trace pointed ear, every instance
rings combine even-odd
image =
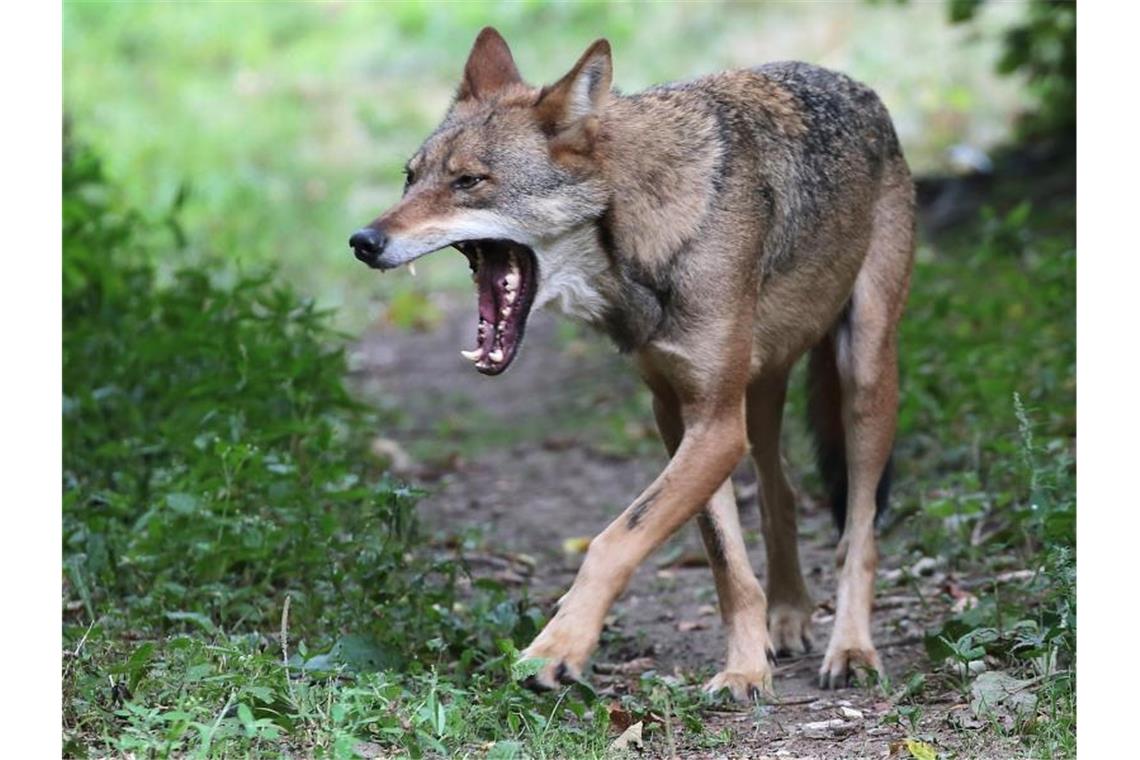
[[[522,81],[508,46],[502,36],[493,27],[485,27],[477,36],[465,66],[464,76],[457,95],[458,100],[465,100],[470,98],[481,99],[500,90],[505,87]]]
[[[597,112],[609,96],[612,80],[611,46],[607,40],[599,39],[589,47],[568,74],[544,91],[536,106],[540,122],[546,126],[552,134],[566,129],[580,120]]]

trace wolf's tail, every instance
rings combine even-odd
[[[808,367],[808,421],[814,440],[818,469],[830,497],[833,516],[840,532],[844,531],[847,509],[848,481],[844,423],[842,417],[842,390],[837,366],[834,342],[829,336],[811,350]],[[877,523],[887,506],[893,471],[893,452],[880,477],[875,494]]]

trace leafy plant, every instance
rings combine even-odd
[[[177,212],[153,221],[124,206],[91,150],[69,143],[64,172],[64,533],[65,733],[102,735],[104,746],[117,752],[194,751],[203,756],[251,752],[303,739],[318,710],[309,697],[331,698],[336,686],[330,675],[363,679],[375,672],[403,673],[400,679],[364,680],[373,699],[418,699],[410,740],[381,727],[379,739],[400,742],[409,752],[439,752],[459,724],[448,709],[465,679],[501,677],[499,641],[511,647],[534,634],[541,620],[525,600],[509,602],[496,584],[480,581],[461,605],[455,580],[464,571],[458,557],[424,552],[414,516],[416,492],[392,480],[366,458],[366,437],[384,421],[350,397],[342,383],[346,371],[342,338],[327,326],[327,316],[266,276],[182,268],[161,272],[159,251],[177,244]],[[346,708],[336,725],[344,742],[357,727]],[[428,672],[432,662],[449,667],[447,681]],[[515,692],[501,706],[518,705]]]
[[[1025,119],[1024,126],[1028,132],[1042,134],[1075,133],[1076,123],[1076,0],[1034,0],[1029,5],[1025,19],[1006,31],[1003,42],[1003,51],[997,66],[998,72],[1008,75],[1017,73],[1026,77],[1030,89],[1037,101],[1037,109]],[[948,0],[949,19],[956,24],[972,20],[984,4],[984,0]]]

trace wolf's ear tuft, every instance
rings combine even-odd
[[[522,81],[507,43],[496,29],[488,26],[481,30],[475,41],[465,66],[464,75],[457,96],[460,101],[472,98],[479,99],[486,97],[508,86]]]
[[[612,67],[611,48],[608,40],[600,39],[592,44],[569,72],[555,84],[544,90],[536,105],[540,121],[553,133],[564,130],[585,117],[596,114],[609,96],[612,82]]]

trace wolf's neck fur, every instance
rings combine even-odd
[[[595,225],[587,223],[557,237],[539,242],[535,247],[541,267],[540,273],[541,281],[534,308],[550,305],[566,316],[589,323],[597,323],[607,309],[602,284],[607,277],[609,262],[599,243]]]
[[[603,329],[624,352],[640,348],[653,337],[666,317],[670,296],[670,273],[674,260],[698,233],[716,193],[713,184],[722,156],[714,119],[706,117],[679,119],[675,99],[657,90],[629,96],[613,95],[601,115],[595,159],[610,202],[601,218],[540,244],[540,261],[547,265],[536,305],[551,304],[564,314]],[[647,122],[655,125],[653,129],[641,128]]]
[[[612,246],[611,233],[606,224],[608,213],[600,222],[586,224],[541,246],[538,250],[540,262],[549,262],[545,271],[541,273],[541,285],[534,307],[550,305],[565,316],[584,322],[605,332],[623,352],[633,351],[648,342],[662,321],[667,298],[637,274],[633,263],[620,258]]]

